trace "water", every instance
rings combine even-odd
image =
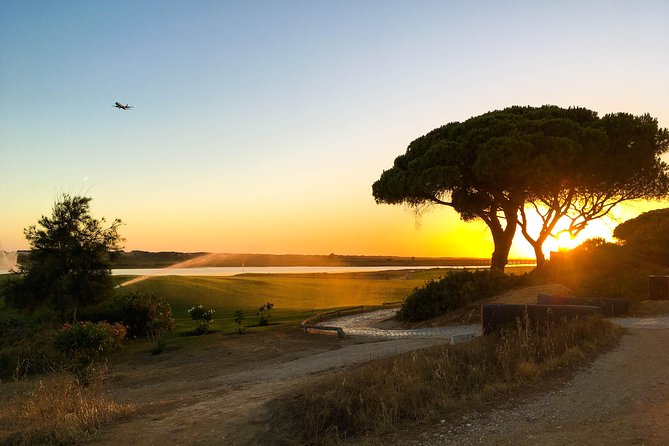
[[[232,276],[242,274],[293,274],[316,273],[337,273],[360,272],[371,272],[405,270],[417,270],[441,268],[444,269],[487,269],[487,266],[475,265],[469,266],[367,266],[363,267],[347,266],[336,267],[320,266],[313,267],[303,266],[279,267],[208,267],[186,268],[154,268],[132,269],[112,269],[112,275],[136,276],[164,276],[169,275],[192,276]],[[507,268],[519,267],[529,265],[508,265]]]
[[[17,260],[17,251],[9,252],[0,249],[0,274],[4,274],[8,273],[12,270],[16,270]]]
[[[479,265],[457,266],[376,266],[356,267],[352,266],[332,267],[323,266],[317,267],[300,266],[286,267],[207,267],[185,268],[152,268],[112,269],[112,275],[121,276],[143,276],[141,277],[176,275],[181,276],[233,276],[241,274],[286,274],[331,273],[370,272],[406,270],[418,270],[439,268],[444,269],[485,269],[489,267]],[[16,265],[16,253],[6,253],[0,250],[0,274],[8,274]],[[505,268],[533,266],[522,264],[512,264]],[[7,263],[1,263],[5,260],[4,253],[8,259]],[[11,254],[15,255],[12,260]]]

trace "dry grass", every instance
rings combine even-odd
[[[131,414],[135,410],[131,405],[115,403],[104,391],[104,382],[108,376],[107,368],[102,366],[86,386],[69,374],[55,374],[32,381],[22,381],[2,384],[3,388],[0,395],[5,403],[0,408],[0,445],[64,445],[80,443],[92,439],[99,428],[112,420]]]
[[[297,394],[274,403],[271,409],[274,428],[262,438],[262,444],[339,444],[351,439],[377,435],[392,431],[409,422],[438,418],[442,419],[481,407],[525,384],[535,382],[545,376],[580,362],[615,344],[620,336],[620,329],[601,319],[586,319],[559,326],[542,327],[538,332],[523,324],[501,336],[479,338],[473,342],[442,346],[371,362],[363,366],[334,375],[328,376]]]

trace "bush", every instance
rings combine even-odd
[[[58,361],[60,355],[54,349],[51,341],[54,330],[50,325],[37,322],[32,318],[3,307],[0,311],[0,379],[17,378],[38,372],[43,372],[51,369],[54,363]]]
[[[198,323],[198,324],[195,330],[195,334],[203,334],[207,333],[210,324],[213,320],[213,313],[216,311],[213,309],[207,309],[202,305],[200,305],[191,307],[188,311],[189,316]]]
[[[562,253],[561,259],[548,262],[541,270],[536,271],[535,275],[541,275],[568,286],[576,296],[591,298],[623,298],[632,302],[646,300],[649,294],[648,276],[654,274],[665,274],[666,268],[641,259],[625,246],[620,246],[596,240],[588,240],[578,247],[570,251]]]
[[[57,350],[69,355],[75,354],[79,352],[91,352],[96,355],[100,353],[111,351],[118,348],[122,339],[125,335],[125,331],[119,323],[114,326],[105,322],[99,322],[96,324],[89,322],[80,322],[72,325],[68,324],[64,324],[63,328],[57,332],[53,339],[54,345]]]
[[[245,320],[245,316],[243,312],[240,310],[236,310],[233,316],[234,323],[235,322],[238,326],[238,333],[242,335],[245,331],[241,325],[244,320]]]
[[[71,361],[71,365],[76,371],[87,368],[98,355],[118,349],[126,333],[125,327],[118,323],[112,325],[105,322],[99,322],[96,324],[89,322],[82,322],[71,325],[66,323],[62,329],[57,332],[53,338],[53,344],[57,351],[61,352]]]
[[[127,337],[132,338],[145,337],[148,329],[159,324],[163,330],[170,330],[176,327],[170,304],[165,300],[151,293],[146,293],[138,291],[131,292],[114,297],[110,302],[81,313],[87,319],[95,321],[120,322],[127,328]]]
[[[266,302],[268,303],[262,305],[257,312],[256,315],[259,316],[259,321],[258,326],[265,326],[269,325],[269,320],[271,316],[271,312],[274,308],[274,304],[270,302]]]
[[[147,330],[146,328],[147,338],[152,345],[150,351],[151,355],[157,355],[163,352],[166,345],[165,335],[169,328],[168,327],[166,321],[158,320],[147,324]]]
[[[404,302],[397,314],[398,319],[415,322],[432,318],[454,310],[476,301],[494,296],[496,294],[522,284],[523,276],[508,275],[487,270],[480,270],[472,271],[464,270],[451,272],[446,276],[436,281],[431,279],[422,287],[414,289]]]

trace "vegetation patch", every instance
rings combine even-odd
[[[622,330],[600,318],[587,318],[560,325],[547,325],[538,331],[524,322],[498,336],[482,337],[467,343],[441,346],[374,361],[347,371],[325,377],[289,397],[274,402],[271,407],[272,419],[270,431],[264,435],[263,444],[336,444],[370,435],[377,435],[394,430],[406,423],[437,418],[444,419],[480,407],[525,384],[534,382],[552,373],[594,357],[598,353],[617,344]]]
[[[629,300],[632,305],[632,312],[635,304],[648,299],[649,295],[649,275],[658,274],[666,274],[666,266],[659,263],[652,262],[639,256],[632,250],[625,246],[607,243],[602,239],[591,239],[571,251],[563,252],[559,259],[552,260],[532,274],[533,280],[542,281],[558,281],[571,289],[576,296],[591,298],[618,298]]]
[[[473,302],[486,299],[524,283],[524,276],[508,275],[493,271],[483,270],[465,271],[454,271],[439,280],[429,280],[424,286],[417,288],[408,296],[398,312],[397,316],[399,320],[414,322],[433,318],[463,307]]]
[[[135,412],[132,405],[117,403],[109,399],[104,390],[104,383],[108,376],[107,367],[100,367],[94,377],[85,385],[67,373],[47,376],[35,381],[20,381],[4,385],[0,391],[0,395],[7,404],[0,405],[0,445],[60,445],[81,443],[94,438],[96,432],[103,424]]]
[[[118,294],[110,300],[90,309],[82,310],[81,315],[84,319],[95,321],[120,322],[126,327],[128,338],[142,338],[147,335],[149,330],[158,327],[168,331],[176,327],[170,304],[164,299],[151,292],[142,292],[134,289],[130,291]]]

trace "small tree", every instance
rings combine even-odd
[[[200,305],[191,307],[188,311],[189,316],[198,323],[198,324],[195,330],[195,334],[206,334],[209,328],[210,323],[213,321],[213,313],[216,311],[213,309],[207,309],[202,305]]]
[[[122,240],[117,231],[122,222],[116,218],[110,226],[105,226],[105,219],[95,220],[90,214],[90,204],[91,198],[64,194],[54,205],[51,217],[42,216],[36,224],[23,230],[31,249],[25,264],[20,266],[15,279],[8,282],[4,289],[7,302],[14,307],[32,309],[45,305],[64,314],[70,314],[75,320],[78,307],[97,303],[110,296],[113,288],[111,277],[111,262],[120,249],[119,244]]]
[[[256,314],[256,315],[260,317],[258,326],[266,326],[269,324],[269,320],[271,316],[271,311],[274,306],[272,302],[268,302],[261,306]]]
[[[236,310],[234,314],[234,321],[238,326],[238,332],[239,334],[243,334],[243,330],[241,326],[242,323],[245,319],[244,313],[240,310]]]

